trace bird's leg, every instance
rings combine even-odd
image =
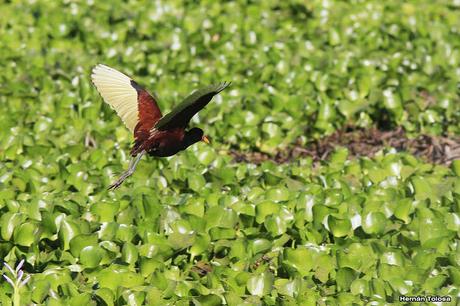
[[[126,179],[133,174],[135,170],[137,165],[141,158],[145,153],[145,151],[141,151],[135,158],[131,159],[128,169],[119,177],[117,181],[108,187],[108,190],[113,190],[119,187],[123,182]]]

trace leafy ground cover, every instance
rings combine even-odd
[[[2,1],[0,24],[0,103],[4,111],[0,113],[0,259],[13,269],[3,266],[2,273],[12,279],[13,287],[3,276],[0,280],[0,304],[9,305],[19,297],[22,304],[71,305],[190,305],[220,305],[377,304],[397,302],[400,295],[447,295],[457,304],[460,281],[460,215],[460,161],[436,164],[413,155],[418,153],[401,144],[402,153],[383,145],[370,156],[356,156],[355,147],[325,146],[328,157],[321,159],[302,153],[282,165],[270,160],[294,146],[310,151],[312,143],[342,143],[339,131],[347,126],[387,131],[397,137],[387,143],[427,137],[455,142],[459,135],[460,104],[458,96],[460,49],[460,4],[456,1],[307,1],[220,2],[153,1],[84,1]],[[104,105],[89,79],[90,69],[101,62],[130,74],[160,97],[159,105],[165,112],[193,89],[223,80],[232,81],[232,89],[222,94],[193,121],[212,135],[213,146],[200,144],[172,158],[142,160],[134,176],[115,193],[105,189],[127,165],[131,136],[111,109]],[[258,163],[235,161],[235,153],[258,152],[269,158]],[[22,268],[13,270],[23,259]]]

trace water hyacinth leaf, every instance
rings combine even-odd
[[[268,232],[269,232],[274,236],[278,236],[286,232],[287,228],[287,226],[286,219],[281,217],[282,216],[267,216],[264,222],[264,225]]]
[[[412,211],[412,201],[409,199],[403,199],[399,201],[398,201],[394,214],[397,218],[403,220],[406,224],[409,223],[409,216]]]
[[[80,234],[81,233],[80,228],[77,223],[71,220],[69,220],[63,219],[60,225],[59,232],[59,239],[61,243],[61,245],[64,250],[68,250],[71,239]]]
[[[211,294],[207,294],[209,295],[204,295],[195,299],[197,303],[195,304],[206,306],[215,306],[222,305],[222,298],[221,298],[217,295]]]
[[[327,206],[336,206],[340,204],[343,200],[343,195],[344,191],[342,190],[330,189],[332,190],[328,190],[325,195],[324,204]]]
[[[404,258],[400,252],[398,251],[388,251],[384,253],[383,253],[380,259],[381,262],[389,265],[402,266],[404,263]]]
[[[460,159],[457,159],[453,161],[452,162],[451,166],[454,173],[458,176],[460,176]]]
[[[356,272],[349,268],[340,268],[337,272],[336,279],[337,285],[339,289],[339,290],[344,291],[349,290],[351,285],[355,279],[356,275]]]
[[[437,247],[441,241],[441,238],[448,236],[450,234],[446,228],[446,224],[429,209],[425,208],[422,208],[417,211],[417,215],[419,219],[419,230],[420,242],[422,246],[427,247]]]
[[[198,192],[203,188],[206,182],[202,175],[191,173],[188,179],[188,183],[190,188],[195,191]]]
[[[42,221],[42,218],[40,212],[40,204],[38,200],[36,200],[31,202],[28,208],[28,215],[30,219],[38,221]]]
[[[234,229],[226,228],[212,228],[209,232],[212,242],[213,241],[224,239],[225,240],[230,239],[234,239],[236,234]],[[190,242],[190,244],[192,243],[194,242]]]
[[[195,238],[195,233],[192,231],[188,231],[183,233],[181,232],[175,232],[171,233],[168,237],[168,241],[173,248],[176,249],[181,249],[186,248],[194,244]],[[220,236],[216,236],[219,234],[214,233],[214,237],[213,237],[213,233],[211,233],[211,238],[212,236],[214,240],[220,239],[216,237],[222,237]],[[221,236],[225,236],[226,233]],[[220,235],[221,231],[219,231]],[[218,230],[220,229],[215,229]]]
[[[263,274],[253,276],[249,278],[246,285],[248,290],[250,294],[255,295],[261,297],[270,293],[272,289],[272,287],[274,283],[274,278],[272,274],[268,272],[261,273]]]
[[[234,258],[241,259],[247,257],[248,255],[247,245],[245,241],[241,239],[238,239],[232,243],[228,256],[230,259]]]
[[[83,248],[82,248],[80,252],[80,261],[82,265],[88,268],[94,268],[98,266],[102,259],[104,254],[104,251],[98,246],[87,246]]]
[[[316,227],[324,226],[322,224],[325,219],[325,218],[331,211],[327,206],[323,205],[315,205],[312,207],[313,215],[313,221]]]
[[[387,108],[396,113],[398,113],[401,109],[402,108],[400,98],[397,94],[395,94],[394,90],[390,88],[383,90],[383,98],[384,104]]]
[[[210,239],[209,235],[204,234],[202,235],[198,235],[195,239],[189,251],[193,258],[194,257],[201,254],[207,250],[209,248],[211,239]]]
[[[449,270],[449,276],[453,283],[453,284],[457,286],[460,285],[460,271],[454,267],[450,267]]]
[[[331,156],[330,159],[331,166],[339,168],[343,168],[345,162],[348,156],[348,149],[344,148],[339,148],[335,150]]]
[[[254,216],[256,215],[255,210],[255,205],[246,203],[241,201],[237,201],[239,202],[234,203],[231,208],[238,214],[241,214],[249,216]]]
[[[15,231],[14,234],[14,240],[18,245],[25,246],[31,246],[35,241],[39,239],[39,235],[40,229],[38,225],[34,223],[30,222],[29,222],[21,224]]]
[[[136,305],[144,305],[145,293],[141,291],[128,290],[124,290],[126,291],[123,291],[122,295],[125,301],[129,301],[131,304]]]
[[[110,306],[114,305],[115,296],[112,290],[108,288],[99,288],[101,289],[97,289],[95,293],[99,298],[103,300],[103,302]]]
[[[266,216],[279,213],[280,205],[272,201],[264,201],[256,205],[256,220],[259,224],[260,223],[264,222]]]
[[[132,240],[136,233],[136,229],[132,226],[131,225],[129,226],[124,224],[120,224],[117,228],[117,226],[119,224],[114,223],[114,227],[116,227],[116,238],[122,241],[128,242]],[[115,229],[111,227],[110,227],[110,229]]]
[[[337,218],[331,215],[329,215],[326,222],[327,222],[329,229],[334,236],[337,237],[343,237],[349,234],[352,228],[350,219],[343,219]]]
[[[315,198],[311,195],[305,194],[301,194],[297,200],[297,210],[305,212],[301,215],[305,218],[306,221],[312,221],[313,219],[313,205],[315,205]]]
[[[110,223],[101,223],[99,231],[97,233],[99,239],[104,240],[110,240],[114,238],[117,234],[117,230],[119,229],[119,225],[117,223],[113,222],[108,222]]]
[[[281,186],[277,186],[279,187],[275,187],[268,190],[266,194],[266,198],[269,200],[277,202],[283,201],[287,201],[289,198],[289,192],[286,187]]]
[[[268,171],[264,171],[264,176],[265,182],[269,185],[277,185],[283,182],[283,177],[278,176]],[[273,200],[276,198],[283,198],[282,192],[284,192],[282,190],[274,191],[276,190],[270,189],[267,193],[267,197]],[[285,194],[284,197],[286,196]]]
[[[197,216],[197,217],[202,218],[204,214],[205,209],[204,205],[204,201],[198,200],[193,200],[191,201],[182,207],[182,212]]]
[[[69,303],[71,306],[78,305],[89,305],[96,304],[92,301],[92,297],[90,293],[82,293],[71,297]]]
[[[374,167],[367,170],[370,180],[375,184],[377,184],[383,181],[390,175],[391,175],[390,171],[379,168]]]
[[[268,134],[270,138],[275,138],[281,134],[281,130],[280,130],[279,126],[273,123],[264,123],[262,126],[262,131]]]
[[[155,271],[162,268],[163,266],[162,262],[152,258],[141,258],[140,263],[140,271],[144,278],[152,275]]]
[[[56,268],[50,268],[52,269],[47,269],[44,274],[44,278],[50,286],[52,290],[58,290],[58,287],[63,284],[67,284],[72,282],[72,279],[70,275],[70,271],[66,269]]]
[[[357,295],[368,296],[370,292],[369,289],[369,284],[366,280],[362,279],[356,279],[351,283],[350,287],[350,291],[355,295]]]
[[[114,221],[114,217],[117,213],[119,209],[119,204],[117,203],[97,203],[91,206],[91,212],[99,216],[100,223],[101,222],[109,222]]]
[[[77,235],[70,240],[69,244],[70,248],[70,251],[74,257],[79,257],[80,253],[80,252],[84,247],[89,246],[97,246],[98,242],[98,239],[96,235]]]
[[[4,214],[3,214],[0,220],[1,224],[0,232],[3,239],[7,241],[9,241],[11,238],[16,227],[23,221],[23,217],[21,214],[8,212]]]
[[[36,303],[42,303],[45,298],[48,294],[49,293],[50,285],[46,280],[40,279],[42,280],[37,280],[32,282],[31,286],[32,294],[31,299]]]
[[[337,253],[337,262],[340,267],[348,267],[356,271],[365,272],[374,265],[376,260],[376,256],[372,247],[358,243],[353,243],[346,249]]]
[[[411,290],[411,286],[402,279],[397,277],[395,277],[391,279],[390,284],[393,289],[400,294],[405,295],[407,295]]]
[[[299,294],[300,286],[301,285],[299,280],[297,279],[292,280],[286,279],[276,279],[274,283],[274,286],[280,294],[288,296],[293,297],[297,296]]]
[[[127,271],[120,267],[112,267],[102,270],[96,274],[96,278],[98,281],[101,288],[107,288],[115,292],[119,286],[130,287],[139,286],[143,284],[144,280],[142,276],[133,272]]]
[[[261,238],[263,239],[256,239],[252,241],[251,240],[250,247],[251,249],[253,254],[256,254],[267,251],[268,250],[272,247],[272,243],[269,240],[265,239]]]
[[[293,268],[303,276],[307,276],[312,269],[313,269],[314,265],[313,257],[312,253],[309,249],[303,248],[299,248],[295,249],[286,249],[284,253],[284,259],[283,263],[289,267]]]
[[[411,181],[414,189],[415,197],[416,200],[424,200],[430,197],[433,193],[433,191],[430,184],[425,178],[416,176],[418,177],[413,177]]]
[[[236,213],[231,209],[227,209],[219,206],[209,208],[206,212],[205,215],[207,221],[206,228],[209,229],[213,227],[232,228],[235,226],[237,219]]]
[[[129,242],[128,242],[124,244],[122,248],[122,255],[121,260],[122,258],[123,262],[133,265],[137,262],[139,254],[139,252],[136,246]]]
[[[386,223],[386,217],[383,213],[379,212],[369,212],[369,213],[362,217],[362,227],[364,231],[368,234],[383,234],[385,229]]]
[[[330,256],[326,254],[321,254],[315,258],[315,276],[320,282],[325,283],[329,280],[330,276],[331,271],[332,272],[336,265],[333,258]]]
[[[447,278],[447,276],[445,275],[437,275],[435,276],[434,276],[427,278],[423,285],[423,289],[427,291],[431,290],[434,291],[439,289],[445,282]]]
[[[149,305],[158,306],[160,306],[164,303],[164,299],[162,297],[162,291],[157,288],[151,287],[152,288],[148,288],[145,299],[145,303]]]
[[[216,156],[215,152],[210,148],[206,148],[206,149],[200,151],[197,157],[200,162],[201,163],[207,166],[212,162],[215,160]]]
[[[227,168],[222,168],[218,170],[214,170],[214,175],[215,173],[216,178],[220,180],[222,184],[226,185],[230,185],[234,183],[235,181],[235,169],[226,167]]]
[[[460,229],[460,216],[456,213],[449,213],[448,215],[447,213],[446,219],[447,229],[451,231],[459,231]]]
[[[417,251],[414,257],[414,262],[417,266],[419,268],[427,270],[432,268],[438,256],[435,252],[428,250],[427,250],[422,249]]]

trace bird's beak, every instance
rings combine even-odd
[[[210,141],[207,136],[203,135],[201,140],[207,144],[210,144]]]

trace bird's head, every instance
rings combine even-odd
[[[185,147],[187,147],[199,141],[202,141],[208,144],[210,143],[210,142],[206,135],[204,135],[204,131],[199,128],[193,128],[188,131],[186,131],[184,141]]]

